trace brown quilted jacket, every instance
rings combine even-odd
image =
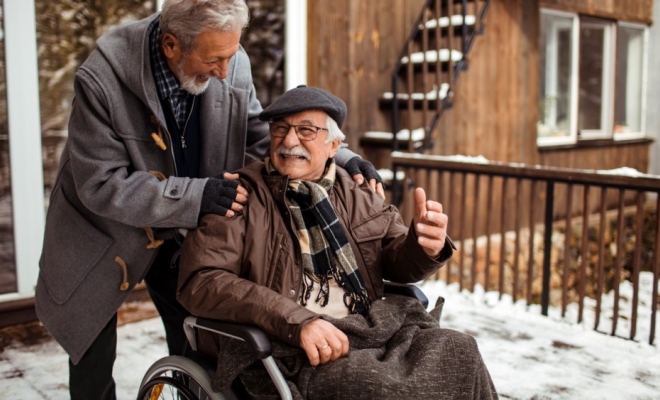
[[[319,315],[298,304],[302,280],[302,265],[294,224],[284,202],[284,194],[288,183],[286,177],[266,175],[263,163],[257,162],[239,170],[242,185],[249,191],[249,199],[242,215],[230,218],[213,215],[203,217],[198,228],[188,234],[181,251],[178,298],[182,305],[194,315],[233,322],[256,325],[273,337],[295,346],[299,345],[300,328]],[[417,243],[414,231],[405,226],[396,208],[386,204],[365,185],[358,187],[343,169],[337,167],[337,180],[329,194],[330,200],[348,237],[372,301],[383,297],[383,279],[403,283],[419,281],[433,274],[451,257],[453,244],[448,239],[438,259],[430,259]]]

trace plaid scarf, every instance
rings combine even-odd
[[[366,288],[345,232],[329,199],[328,192],[334,184],[336,173],[335,161],[331,159],[326,167],[323,178],[317,183],[300,180],[290,180],[285,197],[285,202],[292,215],[301,249],[304,272],[309,279],[303,279],[303,292],[301,296],[301,304],[305,307],[313,289],[314,282],[318,282],[320,286],[319,296],[314,300],[322,307],[328,304],[329,296],[329,279],[333,279],[345,291],[343,301],[351,314],[365,314],[370,305]],[[270,162],[270,158],[265,158],[266,169],[270,175],[279,175]]]

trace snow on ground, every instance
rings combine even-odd
[[[648,324],[650,317],[640,321],[637,331],[643,331],[644,335],[639,342],[631,341],[593,331],[593,317],[585,318],[586,322],[579,324],[568,322],[560,318],[560,310],[550,309],[550,318],[540,315],[540,306],[527,307],[522,300],[514,304],[509,296],[505,296],[498,302],[498,292],[484,293],[480,287],[473,294],[466,291],[459,293],[457,284],[446,286],[443,281],[425,283],[422,288],[433,302],[435,293],[442,294],[446,299],[440,326],[465,332],[475,337],[501,399],[660,399],[660,350],[648,344]],[[577,307],[571,307],[567,312],[567,320],[577,313]]]
[[[571,304],[564,319],[560,318],[560,310],[551,309],[548,317],[541,316],[539,306],[528,307],[521,301],[514,303],[508,295],[499,300],[496,292],[485,292],[478,286],[473,294],[466,291],[459,292],[457,284],[447,285],[441,281],[423,283],[421,287],[433,305],[438,296],[444,296],[446,301],[441,322],[442,327],[458,330],[475,336],[501,399],[660,399],[660,349],[648,344],[650,313],[646,311],[651,298],[652,276],[641,274],[640,311],[636,342],[593,331],[593,310],[596,302],[588,301],[585,305],[585,322],[578,324],[570,321],[576,321],[577,306]],[[35,345],[10,344],[0,355],[0,391],[2,399],[68,399],[67,383],[68,377],[67,357],[54,341]],[[118,354],[115,369],[118,399],[134,399],[142,376],[151,364],[166,353],[163,328],[158,318],[125,325],[119,328]],[[631,287],[623,285],[621,291],[623,302],[620,306],[620,313],[628,316]],[[607,331],[611,329],[606,315],[611,315],[611,295],[603,300],[604,314],[600,330]],[[616,334],[629,335],[629,326],[622,325]]]

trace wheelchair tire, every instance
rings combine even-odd
[[[145,374],[140,386],[138,400],[154,400],[158,399],[169,400],[225,400],[226,398],[223,394],[214,392],[211,387],[211,379],[208,373],[198,364],[187,358],[179,356],[167,356],[154,363]]]

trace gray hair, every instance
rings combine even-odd
[[[326,126],[328,130],[328,135],[325,143],[328,143],[332,141],[338,139],[341,143],[345,139],[345,135],[338,126],[337,122],[328,115],[326,121]]]
[[[163,6],[160,21],[160,27],[163,33],[169,33],[175,36],[179,42],[184,53],[189,54],[193,49],[194,43],[199,34],[207,30],[227,32],[241,30],[249,23],[249,10],[244,0],[166,0]]]

